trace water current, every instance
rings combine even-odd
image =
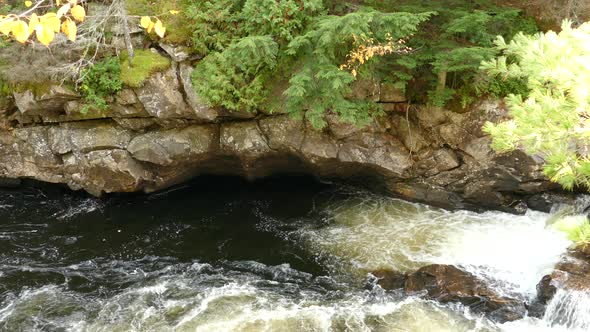
[[[536,283],[547,274],[570,244],[562,234],[545,227],[549,214],[531,211],[522,216],[493,212],[448,211],[358,191],[319,184],[305,178],[281,178],[252,184],[231,178],[205,178],[164,192],[148,195],[121,195],[98,199],[57,188],[6,190],[0,192],[0,331],[434,331],[590,331],[590,294],[559,290],[543,319],[528,318],[505,324],[494,323],[458,305],[445,305],[393,291],[385,291],[372,283],[368,272],[385,268],[408,273],[430,263],[455,264],[483,278],[500,293],[525,299],[534,297]]]

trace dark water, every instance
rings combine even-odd
[[[206,178],[165,192],[148,195],[128,195],[99,199],[71,193],[33,189],[0,192],[0,299],[10,292],[18,292],[24,287],[38,287],[48,283],[67,284],[70,289],[82,292],[92,292],[102,289],[108,291],[127,287],[132,280],[120,280],[103,266],[107,265],[112,269],[119,262],[134,262],[143,269],[156,270],[171,263],[185,263],[197,260],[202,263],[215,263],[252,260],[267,265],[279,265],[287,262],[295,269],[316,275],[327,273],[302,248],[266,229],[261,216],[276,218],[287,229],[292,222],[294,228],[302,218],[315,214],[314,206],[334,196],[329,188],[306,178],[271,179],[251,185],[237,178]],[[124,269],[137,268],[132,264]]]
[[[464,211],[452,212],[320,184],[308,178],[284,177],[251,183],[234,178],[201,178],[186,185],[150,195],[117,195],[99,199],[55,187],[0,191],[0,331],[501,331],[569,331],[571,326],[587,327],[587,321],[554,328],[552,321],[527,319],[502,326],[471,314],[461,306],[445,306],[415,297],[405,297],[398,292],[386,292],[371,283],[366,271],[381,267],[411,270],[429,263],[448,263],[460,265],[479,275],[502,281],[498,287],[520,292],[526,298],[529,289],[567,246],[556,233],[543,229],[547,215],[536,212],[519,217],[493,212],[481,214]],[[544,256],[533,259],[524,253],[515,254],[524,235],[537,239],[529,245]]]

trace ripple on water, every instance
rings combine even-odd
[[[431,302],[413,298],[402,299],[393,294],[388,294],[377,289],[373,291],[337,290],[323,288],[316,280],[301,276],[301,272],[290,269],[286,266],[254,266],[249,262],[234,262],[230,265],[241,265],[239,270],[197,263],[174,266],[171,273],[152,278],[148,278],[106,298],[98,296],[80,296],[59,286],[46,286],[36,289],[26,289],[16,296],[10,297],[0,308],[0,329],[15,330],[40,330],[64,329],[70,331],[239,331],[386,331],[401,327],[406,331],[494,331],[494,327],[484,320],[465,316],[460,312]],[[291,277],[279,276],[277,280],[293,280],[293,282],[277,282],[274,287],[269,287],[267,275],[274,275],[278,271]],[[283,289],[289,283],[299,290],[295,293],[287,292]]]

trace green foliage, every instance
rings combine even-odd
[[[541,156],[545,161],[545,173],[551,180],[561,184],[565,189],[572,189],[579,185],[590,189],[590,159],[589,155],[590,133],[590,83],[590,66],[590,53],[587,48],[590,43],[590,23],[585,24],[576,29],[571,28],[571,22],[564,22],[561,33],[549,32],[545,34],[529,35],[519,34],[508,44],[501,37],[496,41],[497,47],[503,54],[499,58],[483,63],[482,68],[492,76],[503,79],[515,79],[527,82],[528,94],[512,94],[506,100],[512,119],[499,124],[486,123],[485,130],[493,136],[493,148],[500,151],[509,151],[519,147],[525,148],[529,153]]]
[[[120,56],[120,69],[121,67],[120,78],[124,84],[130,87],[136,88],[141,86],[147,78],[154,73],[168,69],[171,64],[169,59],[161,55],[148,50],[135,50],[131,65],[129,65],[127,52],[123,52]]]
[[[376,103],[350,99],[351,85],[357,78],[340,68],[354,47],[354,37],[369,38],[377,43],[384,43],[389,33],[393,40],[404,39],[413,50],[407,54],[391,54],[373,58],[362,65],[362,75],[376,81],[387,82],[409,92],[412,102],[427,102],[442,106],[452,101],[460,101],[464,107],[477,97],[485,95],[504,96],[510,91],[525,91],[523,80],[502,80],[480,74],[479,66],[482,61],[491,59],[499,52],[492,44],[498,32],[508,40],[518,31],[537,31],[531,20],[523,18],[518,10],[496,7],[491,0],[454,0],[432,1],[397,0],[333,1],[309,0],[210,0],[192,2],[186,9],[188,25],[193,32],[192,44],[195,52],[204,56],[193,76],[193,82],[199,92],[209,104],[236,111],[280,108],[299,116],[304,111],[316,128],[324,125],[323,115],[327,112],[337,114],[348,122],[360,124],[381,111]],[[248,47],[259,42],[261,49],[254,51]],[[448,78],[443,82],[439,82],[439,72]],[[270,53],[272,61],[260,61]]]
[[[364,101],[354,101],[347,99],[346,95],[350,93],[350,84],[355,81],[355,77],[348,72],[340,70],[339,65],[343,63],[352,46],[353,36],[372,36],[377,39],[384,40],[390,35],[395,40],[407,37],[417,31],[419,24],[427,20],[433,13],[412,14],[408,13],[383,13],[372,9],[340,16],[328,16],[320,18],[307,33],[293,39],[287,50],[287,54],[299,57],[304,60],[299,70],[292,77],[290,81],[290,87],[285,91],[287,108],[296,112],[308,110],[307,115],[313,126],[319,128],[324,126],[323,114],[328,111],[339,115],[341,119],[347,122],[358,124],[366,123],[370,118],[372,113],[379,110],[376,106]]]
[[[278,46],[270,36],[253,36],[243,38],[231,45],[222,52],[214,52],[200,62],[193,74],[193,82],[198,93],[212,105],[219,105],[234,111],[253,111],[265,100],[266,94],[264,87],[264,75],[270,73],[276,66],[278,51]]]
[[[239,30],[240,18],[239,14],[242,7],[243,0],[214,0],[212,1],[197,1],[186,8],[186,14],[189,19],[187,24],[193,31],[192,38],[193,48],[195,52],[202,55],[206,55],[213,51],[223,51],[231,43],[234,38],[238,38],[242,36]]]
[[[585,246],[590,244],[590,223],[587,218],[588,217],[581,215],[583,216],[566,216],[556,221],[553,225],[554,228],[566,234],[569,240],[573,242],[575,246]]]
[[[105,98],[120,91],[122,87],[122,82],[120,77],[121,73],[121,68],[118,59],[114,58],[106,58],[83,71],[82,76],[82,81],[80,89],[84,95],[86,103],[94,107],[101,109],[106,109],[107,105]],[[83,112],[87,112],[87,108],[83,108]]]
[[[243,31],[248,35],[270,35],[280,41],[290,41],[306,27],[316,15],[323,12],[322,0],[284,0],[280,1],[272,0],[247,0],[244,5],[241,15],[243,23]]]

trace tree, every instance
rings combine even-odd
[[[584,24],[574,30],[571,21],[565,20],[559,34],[551,31],[544,34],[530,35],[519,34],[508,44],[501,38],[497,38],[496,45],[503,55],[491,61],[483,62],[482,68],[493,76],[498,76],[506,79],[515,78],[526,80],[529,92],[510,95],[505,99],[512,119],[498,124],[487,123],[484,129],[493,137],[493,148],[499,152],[509,151],[522,147],[528,152],[542,157],[545,161],[544,172],[553,181],[570,190],[580,186],[590,189],[590,22]]]

